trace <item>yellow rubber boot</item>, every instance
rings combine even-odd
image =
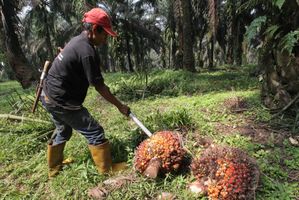
[[[100,174],[111,173],[119,171],[124,170],[128,167],[127,166],[125,162],[119,163],[112,163],[111,153],[109,141],[108,140],[102,144],[98,145],[89,145],[89,147],[91,154],[96,166],[99,173]]]
[[[65,146],[65,142],[63,143],[58,145],[52,146],[53,145],[48,145],[47,154],[48,169],[49,168],[48,174],[49,178],[51,178],[57,175],[61,171],[63,162],[63,151]]]

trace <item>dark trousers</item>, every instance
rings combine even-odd
[[[103,128],[99,124],[91,115],[85,107],[83,107],[77,110],[69,110],[56,106],[55,106],[50,103],[45,101],[44,97],[41,97],[43,106],[45,107],[47,111],[51,114],[51,118],[55,126],[56,127],[50,142],[53,146],[63,143],[67,141],[71,138],[72,134],[72,129],[73,129],[82,134],[87,140],[89,145],[99,145],[105,141],[105,137]]]

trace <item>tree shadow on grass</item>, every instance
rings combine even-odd
[[[250,89],[257,88],[257,79],[254,77],[250,77],[248,72],[245,70],[233,71],[229,71],[222,71],[202,73],[194,73],[183,71],[166,71],[154,72],[149,75],[149,80],[147,86],[143,83],[134,79],[134,77],[114,83],[114,92],[120,99],[128,101],[137,101],[141,99],[152,98],[158,96],[163,97],[176,97],[182,95],[193,95],[212,92],[219,91],[231,91],[246,90]]]
[[[134,130],[129,133],[128,139],[119,138],[116,136],[111,136],[111,138],[109,138],[111,145],[111,151],[114,163],[115,162],[125,162],[129,160],[131,155],[129,154],[133,152],[134,152],[137,147],[143,140],[147,139],[147,136],[144,134],[140,132],[141,131],[137,129],[135,130]]]

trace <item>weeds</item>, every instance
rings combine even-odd
[[[195,126],[195,124],[190,116],[190,115],[186,109],[182,109],[178,108],[178,109],[164,113],[159,112],[161,111],[157,111],[156,113],[149,115],[145,121],[147,125],[152,131],[157,130],[176,130],[174,129],[183,130],[192,130]]]

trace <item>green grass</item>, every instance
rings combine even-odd
[[[213,72],[205,72],[197,74],[181,71],[154,71],[150,73],[147,88],[141,75],[115,73],[104,75],[106,82],[114,93],[123,101],[128,104],[140,120],[153,132],[160,130],[184,130],[187,148],[191,151],[193,156],[199,155],[203,148],[196,146],[198,136],[211,138],[217,144],[239,147],[256,159],[261,171],[261,178],[257,194],[257,199],[295,199],[299,197],[298,183],[290,178],[291,172],[298,172],[299,165],[298,148],[290,145],[286,136],[281,144],[276,144],[271,136],[266,143],[260,143],[241,133],[238,129],[234,129],[229,135],[218,130],[216,125],[237,126],[246,125],[248,118],[253,123],[270,123],[271,114],[260,104],[259,84],[256,79],[248,76],[249,67],[241,70],[228,71],[223,69]],[[98,174],[91,158],[86,140],[76,132],[66,146],[65,155],[74,159],[74,163],[65,167],[62,173],[52,180],[47,180],[46,148],[47,132],[54,127],[50,124],[44,124],[25,121],[21,122],[4,119],[0,119],[0,199],[88,199],[87,190],[100,184],[109,177]],[[85,104],[92,114],[102,125],[105,129],[106,135],[112,142],[113,161],[127,161],[131,167],[135,147],[147,137],[134,123],[121,115],[117,109],[102,99],[94,89],[89,89]],[[163,178],[153,181],[147,180],[139,175],[136,182],[114,191],[106,199],[150,199],[157,196],[162,192],[171,192],[179,199],[204,199],[189,192],[185,187],[195,179],[191,174],[168,174]],[[2,95],[0,101],[1,113],[13,113],[27,117],[49,120],[47,113],[41,109],[34,115],[29,112],[32,103],[28,100],[33,98],[33,88],[23,92],[15,81],[0,83],[0,95],[16,87],[22,99],[15,98],[15,102],[21,101],[20,106],[16,108],[11,107],[6,100],[10,95]],[[244,99],[248,105],[247,110],[241,114],[233,113],[223,104],[228,100],[236,97]],[[276,132],[272,134],[280,134]]]
[[[33,94],[34,88],[32,88],[24,90],[22,89],[20,84],[15,81],[8,81],[4,82],[0,82],[0,114],[5,113],[10,113],[14,111],[14,110],[18,110],[21,106],[24,106],[23,102],[28,101],[29,101],[30,98],[33,99]]]

